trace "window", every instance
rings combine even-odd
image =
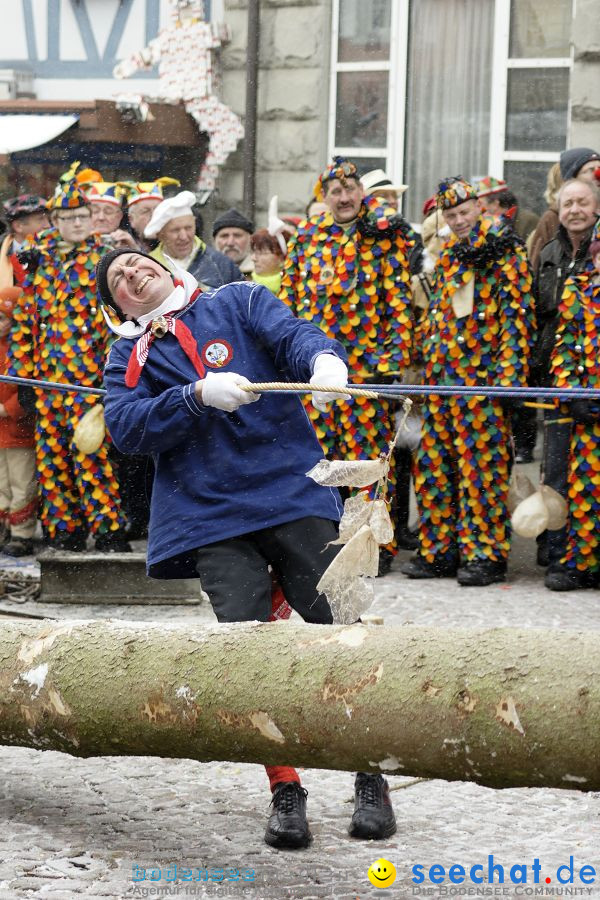
[[[333,33],[330,102],[329,155],[338,154],[348,157],[356,163],[361,174],[374,168],[384,168],[392,178],[401,179],[402,171],[404,130],[395,124],[404,121],[408,0],[333,0]]]
[[[412,222],[420,222],[422,205],[444,176],[461,174],[472,179],[486,175],[505,178],[523,206],[543,212],[546,173],[566,146],[568,128],[573,0],[334,0],[329,139],[330,152],[351,157],[362,170],[383,167],[393,181],[410,185],[403,197],[403,211]]]
[[[570,39],[574,0],[497,0],[494,66],[494,82],[497,86],[493,99],[492,130],[489,174],[505,178],[523,206],[540,213],[545,209],[544,194],[547,171],[566,147],[568,128],[570,73],[572,64]]]

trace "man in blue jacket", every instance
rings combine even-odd
[[[299,320],[262,285],[237,282],[202,295],[189,271],[171,272],[150,256],[128,250],[113,250],[99,261],[97,275],[99,294],[112,329],[123,338],[113,345],[106,370],[106,422],[117,448],[123,452],[153,454],[155,465],[148,543],[148,574],[161,578],[199,576],[219,622],[268,620],[271,609],[271,565],[291,606],[309,623],[332,623],[330,605],[315,587],[339,548],[328,545],[335,539],[342,506],[337,491],[318,485],[304,475],[323,455],[299,397],[293,394],[261,395],[243,390],[246,384],[290,380],[334,388],[348,383],[344,348],[306,320]],[[294,768],[267,767],[274,799],[265,839],[272,847],[306,847],[312,838],[306,818],[306,793]],[[355,787],[356,803],[349,834],[363,838],[386,838],[397,829],[386,780],[379,776],[357,773]],[[324,409],[338,394],[320,391],[313,394],[313,403]]]

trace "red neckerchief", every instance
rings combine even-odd
[[[196,371],[202,379],[205,375],[205,368],[199,356],[196,341],[187,325],[177,317],[196,300],[201,291],[199,286],[193,293],[186,307],[176,312],[159,316],[149,323],[145,332],[137,341],[131,353],[125,376],[125,383],[127,387],[134,388],[138,383],[149,354],[150,346],[157,337],[162,338],[169,332],[173,334],[181,347],[194,366]]]

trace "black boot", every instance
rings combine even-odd
[[[396,529],[395,535],[396,543],[398,548],[401,549],[413,551],[417,550],[419,545],[418,532],[416,531],[412,531],[407,527]]]
[[[268,845],[281,849],[295,849],[308,847],[312,840],[306,816],[306,803],[307,791],[297,782],[284,782],[277,785],[274,790],[271,802],[273,810],[269,818],[265,835],[265,841]]]
[[[561,591],[583,590],[597,586],[598,579],[597,574],[593,573],[588,570],[584,571],[568,567],[559,563],[554,563],[548,568],[544,580],[545,587],[554,591]]]
[[[379,553],[379,560],[377,577],[382,577],[389,573],[390,571],[395,557],[393,553],[385,548],[380,548]]]
[[[102,552],[109,552],[113,553],[124,552],[132,553],[132,549],[127,539],[127,536],[124,530],[119,529],[112,531],[106,532],[97,536],[95,542],[95,549]]]
[[[402,565],[400,571],[404,574],[413,579],[429,579],[449,577],[455,576],[457,571],[457,564],[456,557],[445,554],[435,558],[433,562],[428,562],[422,555],[416,555]]]
[[[486,586],[497,582],[501,582],[505,581],[506,575],[506,561],[495,561],[480,559],[476,559],[465,563],[459,569],[457,575],[458,583],[462,586]]]
[[[1,551],[5,554],[12,557],[19,557],[32,555],[34,551],[33,541],[30,539],[15,537],[5,544]]]
[[[54,537],[48,539],[48,546],[53,549],[60,551],[78,552],[82,552],[86,550],[87,538],[86,534],[81,531],[74,531],[70,532],[64,531],[57,531]]]
[[[356,838],[377,840],[389,837],[396,832],[396,822],[389,794],[388,782],[380,775],[373,775],[365,773],[357,773],[355,781],[355,809],[349,828],[349,835]]]

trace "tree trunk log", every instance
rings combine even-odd
[[[0,623],[0,744],[64,751],[75,756],[136,755],[294,765],[473,781],[494,787],[556,787],[600,791],[600,634],[530,629],[453,630],[427,627],[319,626],[253,623],[189,627],[93,621],[69,623]]]

